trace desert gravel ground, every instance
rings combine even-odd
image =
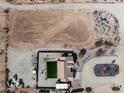
[[[86,3],[80,4],[81,3],[73,4],[69,3],[65,5],[66,4],[55,4],[57,5],[53,4],[54,5],[50,4],[40,5],[41,4],[37,5],[18,5],[20,6],[15,5],[11,5],[6,3],[1,0],[0,3],[0,8],[3,9],[9,8],[19,10],[44,10],[42,9],[49,10],[74,10],[89,9],[93,9],[106,10],[110,12],[116,16],[119,20],[120,26],[120,32],[123,32],[124,30],[124,25],[123,27],[124,21],[123,22],[124,18],[124,12],[123,14],[124,7],[124,3],[120,3],[116,4],[117,3],[111,4],[99,4],[101,3],[93,4],[94,3],[84,4]],[[98,92],[103,93],[101,92],[105,93],[108,92],[106,93],[111,93],[111,92],[113,93],[113,91],[110,92],[110,90],[109,92],[110,88],[110,86],[108,90],[108,86],[106,89],[106,87],[102,89],[101,89],[98,87],[97,86],[96,93],[100,93]],[[123,49],[123,48],[118,51],[120,52],[119,55],[121,55],[121,59],[119,56],[120,61],[123,62],[123,54],[124,52],[122,51]],[[124,87],[122,87],[122,90],[118,93],[124,93]],[[123,78],[124,74],[122,74],[122,76]],[[122,45],[121,43],[121,47],[123,47]],[[122,79],[120,81],[124,79],[122,78]],[[22,45],[23,47],[23,44]],[[123,83],[122,84],[123,86]]]

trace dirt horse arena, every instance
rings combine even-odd
[[[64,11],[58,12],[60,11],[43,11],[39,12],[27,11],[23,12],[20,11],[16,12],[11,12],[10,15],[10,25],[9,42],[11,47],[22,49],[26,49],[45,48],[79,48],[92,47],[94,43],[94,32],[93,27],[90,20],[90,16],[85,12]]]

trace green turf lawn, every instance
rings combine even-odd
[[[47,78],[57,78],[57,62],[55,61],[47,61]]]

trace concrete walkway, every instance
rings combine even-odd
[[[83,67],[85,64],[87,62],[94,57],[95,57],[96,53],[101,47],[98,48],[87,50],[87,52],[81,59],[77,61],[78,62],[74,64],[74,68],[78,71],[76,72],[82,72]]]

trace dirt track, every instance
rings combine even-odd
[[[10,45],[13,47],[22,49],[26,48],[24,49],[45,48],[65,48],[63,47],[71,48],[75,48],[90,47],[93,45],[94,41],[94,33],[91,22],[90,23],[90,18],[87,14],[86,12],[73,12],[69,11],[65,12],[56,12],[58,11],[48,12],[43,11],[41,12],[11,12],[10,15]]]

